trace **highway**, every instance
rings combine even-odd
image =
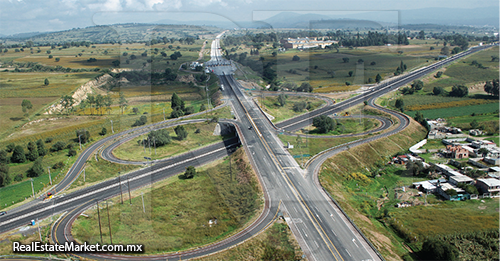
[[[224,92],[231,102],[238,121],[228,121],[234,125],[257,173],[264,192],[265,200],[265,207],[261,216],[245,230],[220,242],[198,249],[183,252],[181,256],[186,258],[200,256],[218,251],[241,242],[263,230],[275,217],[278,210],[284,213],[291,228],[303,250],[310,260],[377,260],[381,259],[364,238],[353,226],[334,202],[318,187],[316,171],[324,160],[337,152],[333,150],[322,153],[308,165],[307,172],[301,169],[276,136],[276,129],[267,119],[253,101],[241,92],[242,86],[231,76],[232,64],[220,57],[219,41],[221,33],[212,44],[212,59],[209,65],[220,78],[222,84],[227,87]],[[187,166],[199,166],[227,155],[240,143],[238,139],[224,143],[219,143],[170,159],[156,162],[151,166],[98,184],[45,202],[36,201],[16,209],[0,219],[0,233],[25,225],[32,219],[41,218],[68,211],[54,226],[52,237],[57,242],[72,240],[69,232],[72,221],[84,210],[105,199],[118,195],[130,185],[130,189],[148,186],[157,181],[184,171]],[[296,130],[311,124],[312,118],[324,114],[331,114],[367,100],[372,104],[374,98],[399,87],[436,69],[444,64],[477,50],[471,50],[410,73],[399,78],[388,81],[367,92],[338,104],[330,104],[315,111],[280,123],[275,127],[289,131]],[[146,132],[146,128],[155,128],[164,122],[119,133],[97,142],[82,153],[81,160],[74,164],[65,179],[53,189],[60,192],[77,178],[86,158],[91,157],[96,150],[109,143],[102,151],[102,156],[112,161],[117,161],[110,152],[120,141],[111,143],[112,140],[141,135]],[[103,259],[151,260],[180,257],[180,253],[147,257],[139,257],[116,255],[93,255],[85,254],[85,257]],[[382,135],[391,135],[405,128],[406,124],[403,115],[399,115],[401,119],[398,128]],[[369,140],[384,137],[380,135]],[[370,141],[364,140],[358,144]]]

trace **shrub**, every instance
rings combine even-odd
[[[14,181],[18,182],[22,181],[24,177],[23,174],[19,174],[14,177]]]
[[[23,147],[18,145],[19,146],[15,146],[11,159],[11,162],[16,163],[24,163],[26,160],[24,149]]]
[[[50,150],[53,152],[59,151],[65,148],[66,144],[66,143],[62,141],[59,141],[57,142],[52,146]]]
[[[51,143],[53,140],[53,138],[51,137],[49,137],[45,139],[45,143]]]
[[[32,167],[29,169],[27,173],[27,177],[37,177],[43,174],[44,173],[44,169],[42,165],[42,158],[38,158],[34,163]]]
[[[56,163],[52,166],[52,169],[61,169],[66,165],[61,161],[60,161]]]
[[[76,156],[77,154],[76,150],[75,150],[72,148],[71,148],[68,153],[68,156],[73,157],[71,156]]]

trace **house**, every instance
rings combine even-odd
[[[486,157],[482,160],[485,162],[493,165],[499,165],[500,163],[500,157],[493,158],[491,157]]]
[[[457,159],[468,158],[469,156],[469,150],[466,149],[459,145],[447,145],[446,148],[447,149],[443,151],[443,154],[447,157],[449,157]]]
[[[494,178],[498,178],[500,174],[500,167],[491,167],[490,169],[489,167],[488,173],[489,175],[493,175],[497,176]]]
[[[478,129],[472,129],[470,130],[469,131],[469,135],[475,136],[482,135],[483,135],[483,131],[482,131]]]
[[[200,63],[196,61],[194,63],[193,61],[190,65],[191,70],[192,69],[196,69],[196,67],[201,66],[202,68],[203,64],[204,63]]]
[[[282,44],[284,48],[291,49],[305,49],[317,47],[324,48],[327,46],[338,43],[338,41],[330,40],[328,38],[324,37],[307,37],[303,38],[299,38],[293,39],[294,38],[281,39],[280,42]]]
[[[493,178],[488,178],[486,179],[477,179],[476,186],[482,193],[488,193],[496,195],[500,192],[500,180]]]
[[[474,142],[473,140],[471,146],[478,149],[483,148],[492,148],[496,147],[496,144],[493,142],[485,140],[475,140]]]
[[[471,178],[465,175],[456,175],[454,176],[450,176],[449,178],[449,182],[453,185],[457,186],[462,184],[466,184],[469,185],[474,184],[474,180]]]
[[[422,181],[420,182],[416,182],[412,184],[414,188],[427,193],[432,193],[436,192],[437,186],[430,181]]]
[[[438,194],[444,197],[445,199],[453,201],[458,201],[468,199],[471,197],[462,189],[457,187],[456,186],[449,183],[442,183],[438,186],[437,190]],[[448,190],[455,190],[457,193],[457,195],[452,197],[445,192]]]

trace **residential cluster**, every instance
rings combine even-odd
[[[460,129],[447,127],[442,124],[442,120],[438,120],[428,121],[430,128],[429,139],[436,139],[436,137],[441,137],[444,148],[424,150],[419,149],[427,143],[427,139],[416,144],[410,148],[410,153],[393,157],[391,164],[402,164],[406,165],[410,162],[413,164],[418,164],[432,174],[427,176],[435,179],[412,183],[412,187],[419,190],[421,194],[434,194],[439,195],[445,199],[454,201],[472,199],[491,197],[500,197],[500,148],[493,142],[485,140],[474,139],[462,133]],[[426,161],[421,154],[431,152],[434,159],[439,159],[434,162],[431,160]],[[479,130],[471,130],[472,134],[477,134]],[[405,207],[408,205],[401,205],[400,207]]]

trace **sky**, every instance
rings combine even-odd
[[[300,0],[279,1],[265,0],[42,0],[0,0],[0,34],[7,35],[29,32],[39,32],[58,31],[97,25],[135,22],[140,23],[152,23],[163,20],[179,20],[184,21],[197,20],[220,21],[249,21],[265,19],[282,11],[299,11],[311,13],[322,11],[349,11],[350,13],[371,11],[402,10],[448,7],[468,9],[492,6],[498,10],[498,0],[438,0],[384,0],[380,1],[366,0],[351,0],[347,1],[331,0]]]

